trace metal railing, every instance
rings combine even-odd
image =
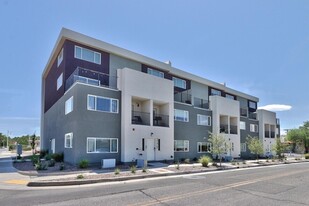
[[[249,119],[253,119],[256,120],[257,118],[257,114],[255,113],[249,113]]]
[[[194,97],[194,101],[193,105],[196,107],[200,108],[209,109],[209,101],[204,99],[199,99],[201,98]]]
[[[228,125],[226,125],[220,124],[220,133],[223,133],[228,134],[229,133],[228,129]]]
[[[230,126],[230,134],[238,134],[238,130],[237,126],[231,125]]]
[[[150,125],[150,113],[136,111],[132,111],[132,117],[131,122],[132,124],[145,125]]]
[[[169,115],[165,115],[157,114],[153,117],[153,126],[168,127],[169,127]]]
[[[66,81],[66,90],[67,90],[76,82],[80,82],[86,84],[98,86],[111,88],[116,89],[117,87],[117,77],[115,76],[111,76],[111,75],[99,72],[84,68],[78,67],[76,69],[70,76]]]
[[[248,110],[245,108],[240,108],[240,116],[244,117],[248,117]]]
[[[192,104],[192,100],[191,99],[192,97],[189,91],[190,90],[185,90],[187,91],[179,92],[175,93],[174,96],[174,101],[179,102],[185,103],[188,104]]]
[[[265,131],[265,136],[264,134],[265,138],[269,138],[270,136],[270,131]]]

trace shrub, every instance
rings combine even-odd
[[[136,166],[134,165],[133,164],[130,168],[131,173],[134,173],[132,174],[136,173]]]
[[[305,155],[305,159],[309,159],[309,153],[308,153],[306,154]]]
[[[38,170],[46,170],[47,169],[47,165],[44,163],[40,161],[37,161],[39,162],[35,164],[35,169]]]
[[[53,155],[52,153],[52,158],[57,162],[63,162],[64,160],[64,154],[62,153],[54,153]]]
[[[55,165],[55,161],[52,159],[48,161],[48,167],[54,167]]]
[[[120,169],[118,168],[116,168],[114,172],[115,176],[116,175],[120,174]]]
[[[180,161],[183,162],[185,161],[185,158],[181,158]]]
[[[81,174],[79,174],[79,176],[78,174],[76,178],[79,179],[84,179],[84,176]]]
[[[217,167],[218,166],[217,162],[213,162],[212,165]]]
[[[80,161],[79,164],[79,168],[82,168],[83,169],[88,167],[89,163],[89,161],[85,159],[84,159]]]
[[[199,160],[199,163],[201,163],[203,167],[208,167],[208,164],[213,161],[212,160],[209,156],[207,156],[203,155],[205,156],[201,156]]]
[[[180,168],[180,164],[178,160],[177,162],[176,169],[179,170]]]
[[[31,158],[31,160],[34,166],[36,166],[34,165],[40,162],[40,160],[39,156],[35,155],[32,155]]]
[[[184,163],[189,164],[190,164],[190,159],[188,158],[187,157],[184,161]]]
[[[45,156],[45,160],[48,161],[52,159],[52,155],[50,154],[46,154]]]
[[[142,172],[145,173],[147,172],[147,167],[143,167]]]
[[[198,160],[197,156],[196,158],[195,156],[193,159],[194,162],[197,162]]]
[[[245,164],[246,164],[246,161],[244,159],[242,163]]]
[[[65,169],[65,166],[63,162],[61,162],[61,164],[59,166],[59,170],[61,171]]]
[[[48,154],[48,150],[41,150],[40,153],[39,157],[42,158],[43,158]]]
[[[236,165],[236,163],[234,160],[232,161],[231,162],[232,165]]]

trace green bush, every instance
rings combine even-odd
[[[61,171],[65,169],[65,166],[63,162],[61,162],[59,168],[60,172]]]
[[[76,178],[79,179],[84,179],[84,176],[81,174],[79,174],[79,176],[78,174]]]
[[[55,165],[55,161],[52,159],[48,161],[48,167],[54,167]]]
[[[50,154],[46,154],[45,156],[45,160],[48,161],[52,159],[52,155]]]
[[[117,167],[114,171],[115,176],[116,175],[120,174],[120,169],[118,168]]]
[[[147,167],[143,167],[142,172],[145,173],[147,172]]]
[[[37,155],[32,155],[31,158],[31,160],[34,166],[36,166],[34,165],[40,162],[40,157]]]
[[[78,165],[80,166],[78,167],[83,169],[88,167],[89,163],[89,161],[85,159],[84,159],[80,161]]]
[[[39,157],[40,155],[40,158],[43,158],[49,153],[48,150],[41,150],[40,153]]]
[[[130,168],[131,173],[134,173],[132,174],[136,173],[136,166],[134,165],[133,164]]]
[[[203,155],[205,156],[201,156],[199,160],[199,163],[201,163],[203,167],[208,167],[208,164],[213,161],[212,160],[209,156],[207,156]]]
[[[179,170],[180,168],[180,163],[181,162],[177,161],[176,169]]]
[[[46,170],[47,169],[47,165],[44,163],[40,161],[37,161],[39,162],[34,165],[36,170]]]
[[[184,163],[189,164],[190,164],[190,159],[188,158],[187,157],[184,161]]]
[[[57,162],[63,162],[64,160],[64,154],[62,153],[54,153],[53,155],[52,153],[52,158]]]
[[[309,153],[308,153],[306,154],[305,155],[305,159],[309,159]]]

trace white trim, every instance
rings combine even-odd
[[[57,67],[59,67],[63,60],[63,47],[58,55],[57,60]]]
[[[197,142],[197,153],[211,153],[211,143],[209,142]],[[199,144],[204,144],[202,143],[206,143],[206,145],[209,149],[209,150],[204,152],[202,151],[199,152]]]
[[[109,138],[93,137],[87,137],[87,139],[86,152],[89,154],[106,153],[118,153],[118,138]],[[110,144],[109,148],[110,152],[98,152],[100,151],[89,152],[88,148],[89,144],[88,146],[88,140],[91,140],[89,139],[95,140],[94,143],[94,147],[96,150],[96,140],[98,139],[109,140],[110,142]],[[112,152],[111,150],[112,146],[112,141],[115,140],[117,141],[117,148],[116,146],[117,151],[116,152]]]
[[[119,100],[114,98],[99,96],[88,94],[87,97],[87,110],[91,111],[95,111],[102,112],[111,113],[118,114],[119,112]],[[97,100],[98,98],[103,99],[111,100],[110,101],[110,111],[106,111],[98,110],[97,107]],[[90,108],[89,105],[89,97],[94,97],[95,101],[94,99],[94,109]],[[112,102],[115,101],[117,102],[117,111],[115,112],[112,111]]]
[[[189,152],[190,148],[189,150],[190,145],[189,144],[189,140],[174,140],[174,152]],[[183,147],[184,151],[176,151],[175,144],[176,141],[183,141],[184,149]],[[187,149],[186,151],[186,147],[187,145]]]
[[[69,114],[70,113],[74,110],[74,100],[72,95],[68,100],[65,101],[65,115]],[[71,110],[68,110],[68,106],[70,105]]]
[[[63,83],[63,73],[61,73],[59,77],[57,79],[57,91],[62,87]]]
[[[66,133],[64,139],[64,148],[68,148],[73,148],[73,133],[72,132],[70,133]],[[70,140],[70,146],[68,147],[67,146],[67,136]]]
[[[241,120],[239,124],[240,130],[246,130],[246,122],[242,121]],[[244,127],[245,128],[242,127],[243,125]],[[243,123],[243,124],[242,125],[242,123]]]
[[[176,77],[173,77],[172,79],[175,87],[182,88],[182,89],[186,89],[186,80]],[[181,85],[176,84],[178,83],[181,82]]]
[[[74,50],[74,58],[90,62],[101,65],[101,53],[97,52],[94,51],[89,49],[85,48],[75,45]],[[90,60],[83,58],[83,51],[85,51],[92,52],[93,54],[93,60]],[[78,56],[77,55],[76,49],[80,49],[81,51],[81,55],[80,57]],[[96,62],[96,58],[94,57],[97,55],[99,55],[99,62]]]
[[[197,114],[197,125],[202,126],[211,126],[211,116],[207,115]],[[201,117],[203,117],[207,118],[207,123],[209,124],[201,124],[201,121],[199,121]]]
[[[174,110],[174,121],[185,122],[189,122],[189,112],[187,110],[175,109]],[[176,118],[176,110],[181,111],[182,111],[184,115],[183,120],[184,118],[184,121],[177,119]]]

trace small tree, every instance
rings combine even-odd
[[[279,158],[281,158],[284,156],[282,155],[286,149],[286,145],[281,142],[279,138],[277,138],[276,143],[273,147],[272,150],[277,153],[275,154],[278,155]]]
[[[36,137],[35,132],[31,137],[31,144],[30,142],[31,145],[32,153],[35,154],[35,145]]]
[[[261,141],[260,141],[258,137],[251,137],[250,134],[247,138],[247,142],[246,140],[249,149],[251,153],[255,155],[256,157],[257,162],[258,160],[258,156],[263,154],[264,150],[263,152],[263,145]]]
[[[211,144],[211,148],[210,148],[212,155],[217,156],[219,157],[220,163],[220,168],[221,166],[222,159],[222,155],[227,149],[227,145],[228,145],[225,139],[222,135],[218,135],[210,133],[209,139],[208,140]]]

